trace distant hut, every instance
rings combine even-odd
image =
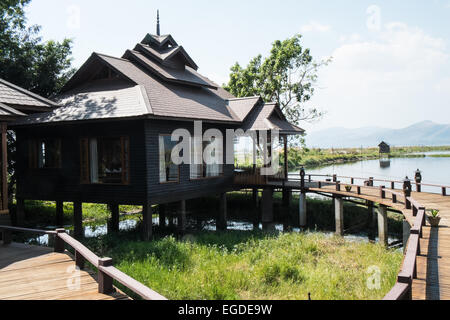
[[[383,141],[379,144],[379,153],[382,154],[390,154],[390,145]]]

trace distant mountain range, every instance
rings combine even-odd
[[[332,148],[369,147],[377,146],[381,141],[385,141],[392,146],[423,146],[421,145],[431,146],[450,145],[450,124],[438,124],[431,121],[423,121],[402,129],[390,129],[378,127],[366,127],[355,129],[340,128],[336,127],[310,133],[306,137],[306,145],[311,148]]]

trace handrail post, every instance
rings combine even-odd
[[[12,231],[10,230],[0,230],[2,234],[2,238],[3,242],[4,245],[8,245],[11,244],[12,240]]]
[[[81,253],[76,250],[75,251],[75,263],[77,267],[81,270],[83,270],[85,265],[85,259],[82,255]]]
[[[335,173],[333,176],[333,182],[337,182],[337,176]]]
[[[357,194],[360,195],[361,195],[361,187],[359,186],[357,186]]]
[[[101,267],[108,267],[113,265],[113,262],[111,258],[99,258],[98,263],[99,266],[98,271],[98,289],[99,293],[105,294],[109,294],[113,292],[114,292],[113,283],[113,278],[108,275],[101,270]]]
[[[369,186],[373,187],[374,185],[374,177],[370,177],[369,180]]]
[[[446,187],[442,187],[442,195],[445,196],[446,196]]]
[[[380,196],[383,200],[384,199],[386,198],[385,187],[386,186],[380,186]]]
[[[340,181],[336,181],[336,191],[341,191],[341,186]]]
[[[412,279],[410,276],[406,276],[398,275],[397,282],[399,283],[403,283],[408,285],[408,292],[405,300],[412,300]]]
[[[301,180],[300,184],[301,186],[301,190],[303,191],[305,187],[305,171],[303,167],[302,167],[299,174],[300,174],[300,178]]]
[[[56,232],[54,242],[54,252],[61,253],[62,253],[65,251],[64,242],[59,236],[60,233],[64,233],[66,232],[65,229],[57,229],[55,230]]]
[[[391,181],[391,189],[394,190],[395,188],[395,182],[393,181]]]
[[[397,195],[396,194],[392,194],[392,201],[393,203],[397,203]]]

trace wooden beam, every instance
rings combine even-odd
[[[216,229],[219,230],[223,231],[227,230],[227,197],[226,193],[224,193],[220,195],[220,206],[216,224]]]
[[[159,224],[160,228],[165,228],[166,226],[166,206],[165,204],[161,204],[158,206],[159,220]]]
[[[179,204],[178,221],[178,230],[180,233],[184,233],[186,229],[186,202],[185,200],[181,200]]]
[[[262,206],[261,204],[262,212],[262,217],[263,229],[270,231],[273,231],[275,228],[274,224],[273,203],[273,194],[274,192],[272,188],[266,188],[263,190],[262,199]]]
[[[64,222],[63,204],[63,201],[57,200],[56,203],[56,225],[58,226],[62,226]]]
[[[288,138],[286,134],[284,137],[283,135],[284,145],[284,169],[285,179],[287,182],[288,178]]]
[[[145,203],[143,206],[143,237],[145,241],[148,241],[152,239],[153,235],[153,215],[152,204],[150,203]]]
[[[111,216],[110,220],[108,224],[108,233],[112,233],[119,232],[119,205],[116,203],[111,203],[108,205],[111,212]]]
[[[74,201],[73,205],[74,211],[74,237],[77,238],[83,237],[84,235],[83,225],[82,220],[82,202],[80,201]]]

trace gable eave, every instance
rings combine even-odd
[[[104,56],[110,57],[115,59],[119,59],[126,60],[124,59],[110,56],[102,54],[95,52],[93,52],[86,62],[81,66],[78,70],[66,83],[60,91],[59,93],[63,93],[75,88],[77,85],[77,81],[80,81],[80,78],[86,74],[89,74],[89,68],[91,68],[93,64],[97,62],[101,63],[109,68],[115,72],[120,76],[126,80],[136,85],[138,84],[122,72],[109,63],[109,62],[101,57]]]

